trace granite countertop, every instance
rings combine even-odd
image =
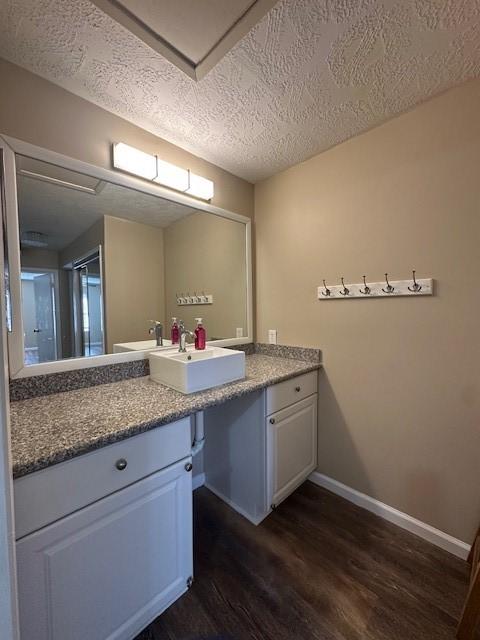
[[[189,395],[185,395],[152,381],[147,377],[142,377],[18,401],[11,403],[11,436],[12,442],[13,476],[17,478],[159,426],[293,377],[320,368],[320,363],[259,354],[246,355],[246,379]]]

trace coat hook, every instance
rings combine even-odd
[[[348,288],[347,288],[344,283],[344,279],[342,276],[341,281],[343,288],[339,293],[344,296],[348,296],[350,292]]]
[[[385,278],[387,286],[385,290],[385,288],[382,288],[382,291],[385,293],[389,294],[393,293],[394,289],[394,287],[389,283],[388,278],[388,273],[385,273]]]
[[[371,293],[371,288],[367,285],[366,281],[366,277],[364,274],[363,279],[364,284],[364,288],[362,291],[361,287],[359,290],[361,294],[368,295]]]
[[[408,290],[415,293],[419,292],[422,288],[422,285],[418,284],[416,280],[416,271],[414,270],[412,271],[413,287],[408,286]]]
[[[325,292],[322,291],[322,295],[326,297],[332,296],[331,295],[331,291],[327,286],[324,278],[323,283],[325,290]]]

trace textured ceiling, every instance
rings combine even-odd
[[[42,233],[48,236],[48,248],[57,251],[64,248],[104,216],[108,215],[156,227],[164,228],[176,221],[193,214],[199,210],[121,186],[104,182],[97,195],[86,193],[29,177],[18,175],[17,182],[20,232],[33,231]],[[40,175],[49,176],[55,175],[49,164],[36,162],[36,170]],[[80,185],[84,183],[82,174],[69,173],[69,182]]]
[[[307,158],[369,128],[458,83],[480,75],[480,0],[281,0],[201,81],[195,82],[85,0],[0,0],[0,55],[31,70],[158,135],[253,182]]]
[[[252,0],[192,0],[141,0],[116,0],[116,3],[124,7],[152,30],[192,62],[196,64],[201,61],[226,33],[242,16],[252,4]]]

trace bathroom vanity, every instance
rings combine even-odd
[[[208,409],[205,413],[205,429],[206,441],[204,458],[206,487],[255,524],[259,524],[278,504],[298,487],[316,467],[317,451],[317,372],[313,371],[268,387],[262,391],[250,394],[223,405]]]
[[[318,350],[253,344],[251,219],[128,174],[101,168],[0,135],[2,194],[8,249],[8,344],[11,406],[11,440],[21,640],[130,640],[191,586],[193,574],[192,487],[199,445],[191,446],[199,424],[204,426],[204,464],[194,484],[202,484],[257,525],[316,467]],[[206,350],[188,352],[185,341],[198,316],[203,316],[208,338]],[[171,348],[170,319],[185,323],[181,353]]]
[[[17,480],[14,484],[16,511],[18,586],[22,638],[42,639],[132,638],[186,590],[192,578],[192,502],[190,420],[188,418]]]
[[[20,613],[22,637],[40,640],[56,640],[94,638],[131,639],[188,589],[193,579],[192,484],[192,427],[197,411],[203,411],[205,430],[204,466],[207,487],[256,525],[301,483],[316,466],[317,363],[257,354],[246,356],[247,379],[187,396],[144,377],[20,401],[12,403],[15,505]],[[34,415],[39,427],[36,433],[29,426]]]

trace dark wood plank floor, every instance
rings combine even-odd
[[[192,588],[144,631],[136,640],[214,640],[453,640],[467,587],[467,568],[466,563],[391,524],[308,482],[301,487],[258,527],[253,526],[204,488],[195,492],[195,581]]]

